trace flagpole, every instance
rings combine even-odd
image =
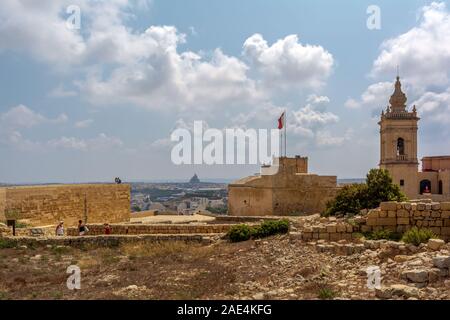
[[[279,131],[281,131],[280,133],[279,142],[280,142],[279,149],[279,153],[280,151],[279,155],[280,159],[283,155],[283,133],[280,129]]]
[[[286,126],[287,128],[287,113],[285,109],[285,118],[284,116],[285,120],[284,118],[285,122],[284,129],[286,130],[284,130],[285,132],[284,137],[285,141],[284,139],[285,149],[285,157],[287,157],[287,151],[286,147],[287,143],[286,144],[287,137],[286,132],[287,134]]]

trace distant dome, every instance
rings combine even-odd
[[[200,181],[197,175],[198,174],[194,174],[194,175],[190,180],[189,182],[192,183],[200,183]]]

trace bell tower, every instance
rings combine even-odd
[[[379,167],[388,170],[392,176],[395,183],[399,185],[408,198],[414,198],[418,193],[416,189],[417,183],[418,168],[417,149],[417,134],[419,117],[418,119],[416,109],[414,105],[412,110],[408,111],[406,104],[407,98],[402,91],[400,79],[398,75],[395,84],[395,89],[389,101],[390,105],[381,114],[381,119],[378,124],[380,125],[380,160]]]

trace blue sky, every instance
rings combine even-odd
[[[201,178],[237,178],[259,171],[256,165],[172,165],[170,157],[170,134],[174,128],[190,128],[194,120],[202,120],[211,128],[274,128],[281,110],[288,110],[288,153],[309,156],[311,172],[336,175],[341,178],[363,177],[370,168],[377,166],[379,154],[377,116],[388,103],[398,64],[409,106],[416,103],[420,117],[419,156],[449,154],[450,94],[450,10],[448,1],[280,1],[130,0],[94,1],[84,0],[58,1],[4,0],[0,8],[0,182],[64,182],[109,181],[119,175],[124,180],[187,179],[196,171]],[[81,30],[72,30],[66,27],[67,7],[73,3],[81,8]],[[381,15],[381,30],[369,30],[366,25],[369,5],[379,6]]]

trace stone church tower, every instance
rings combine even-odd
[[[389,100],[390,104],[385,111],[382,112],[381,119],[378,124],[380,125],[380,168],[387,169],[391,174],[395,183],[399,185],[404,193],[411,198],[418,194],[418,176],[417,137],[418,123],[419,119],[416,112],[416,107],[414,106],[411,112],[407,110],[406,103],[407,99],[405,94],[402,92],[400,79],[397,75],[394,92]]]

